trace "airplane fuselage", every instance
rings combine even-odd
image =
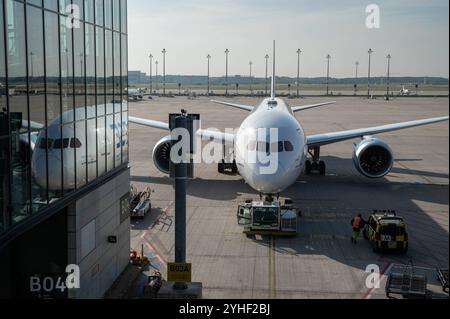
[[[106,121],[95,120],[96,110],[95,106],[85,108],[78,108],[73,111],[66,112],[52,121],[47,129],[39,132],[32,156],[32,174],[38,185],[44,189],[48,187],[49,191],[60,191],[62,186],[64,190],[74,190],[78,185],[83,185],[97,177],[97,169],[100,175],[114,167],[116,163],[121,162],[123,146],[128,144],[127,131],[127,119],[122,119],[119,114],[106,116]],[[110,103],[105,107],[110,114],[114,108],[114,104]],[[92,120],[84,120],[86,116]]]
[[[263,101],[247,118],[242,124],[236,136],[235,145],[235,158],[239,173],[252,188],[263,194],[278,194],[293,184],[303,171],[307,156],[307,143],[304,131],[300,124],[295,117],[291,109],[283,100],[278,98],[273,99],[269,98]]]

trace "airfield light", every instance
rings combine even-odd
[[[369,49],[368,54],[369,54],[369,58],[368,75],[368,97],[370,100],[371,86],[371,58],[373,51],[372,49]]]
[[[331,56],[329,53],[326,57],[327,61],[327,84],[326,82],[327,86],[327,92],[326,94],[328,97],[329,93],[329,87],[330,71],[330,64]]]
[[[386,99],[389,100],[390,90],[390,62],[392,57],[389,53],[387,56],[388,69],[387,72],[387,92]]]
[[[298,49],[297,52],[298,57],[297,70],[297,98],[299,98],[299,93],[300,77],[300,57],[302,52],[301,49]]]
[[[250,74],[250,90],[252,96],[253,94],[252,79],[252,67],[253,63],[251,60],[249,63],[250,71],[249,76]]]
[[[207,58],[207,83],[208,81],[207,86],[207,94],[209,97],[210,91],[210,62],[211,56],[209,53],[206,58]]]
[[[165,61],[165,57],[167,52],[165,48],[162,50],[163,58],[163,96],[167,95],[166,94],[165,91],[166,93],[166,78]]]
[[[32,51],[28,54],[30,55],[31,71],[31,77],[33,80],[34,76],[34,71],[33,56],[35,55]],[[32,87],[32,80],[30,83],[30,90],[33,90],[31,89]]]
[[[84,54],[82,53],[80,53],[80,75],[82,78],[84,73],[83,71],[84,67],[83,69],[83,62]]]
[[[153,59],[153,55],[151,54],[149,55],[150,65],[150,72],[149,76],[150,80],[150,96],[152,93],[153,89],[153,85],[152,81],[153,83],[152,74],[153,70],[152,69]]]
[[[34,69],[33,60],[33,56],[35,55],[32,51],[28,54],[30,55],[31,69],[31,78],[35,77],[34,76]]]
[[[228,96],[228,57],[230,52],[228,48],[225,50],[226,58],[226,92],[226,96]]]
[[[266,66],[265,81],[265,94],[267,97],[268,93],[268,59],[270,58],[268,54],[266,54],[265,58],[266,62]]]
[[[156,74],[155,81],[156,90],[159,91],[158,74],[158,67],[159,63],[157,60],[155,63],[156,70]]]

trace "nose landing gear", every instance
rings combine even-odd
[[[321,176],[325,176],[326,174],[326,165],[324,161],[320,160],[320,147],[317,147],[310,150],[309,151],[310,156],[311,154],[312,160],[307,160],[305,164],[305,173],[306,175],[310,175],[315,172],[318,172]]]
[[[238,172],[237,164],[234,160],[233,163],[226,163],[225,160],[222,160],[222,162],[218,164],[218,170],[219,174],[225,174],[228,172],[229,172],[234,175],[236,175]]]

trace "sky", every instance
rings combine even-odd
[[[253,76],[265,77],[265,54],[272,56],[272,41],[277,40],[277,75],[295,77],[297,73],[297,49],[301,48],[301,77],[317,77],[326,76],[327,65],[326,56],[331,54],[330,73],[333,78],[355,77],[355,62],[359,61],[359,72],[361,76],[368,76],[368,49],[372,48],[372,76],[385,76],[387,72],[387,55],[391,54],[391,76],[432,76],[449,77],[449,0],[374,0],[370,1],[356,0],[266,0],[128,0],[129,70],[139,70],[149,73],[149,57],[150,52],[160,63],[159,69],[162,73],[162,48],[166,49],[166,74],[179,75],[205,75],[207,71],[207,54],[211,55],[211,76],[221,76],[225,74],[225,49],[229,48],[229,75],[249,75],[249,62],[253,61]],[[370,4],[377,4],[380,10],[379,28],[367,29],[366,20],[369,15],[365,8]]]

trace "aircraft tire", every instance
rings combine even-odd
[[[325,176],[326,174],[326,166],[325,162],[321,161],[320,160],[319,167],[319,171],[321,176]]]
[[[305,164],[305,174],[307,175],[311,175],[312,168],[312,164],[311,161],[307,160]]]

